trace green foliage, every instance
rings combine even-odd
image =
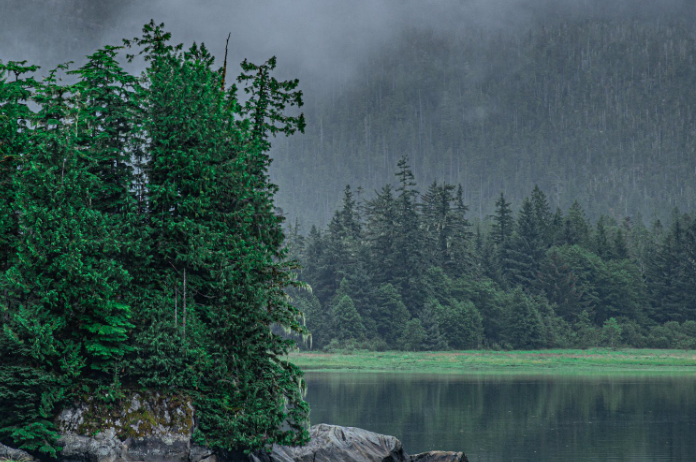
[[[456,350],[475,349],[480,347],[483,340],[483,323],[481,315],[472,302],[468,301],[452,301],[452,304],[443,306],[436,303],[435,307],[443,335],[449,348]]]
[[[542,264],[547,246],[543,241],[547,226],[546,222],[540,222],[531,199],[526,198],[523,202],[519,215],[515,232],[511,239],[510,244],[504,257],[503,270],[504,279],[513,286],[518,285],[530,286],[535,280]]]
[[[443,333],[441,325],[441,318],[438,316],[436,304],[429,301],[419,314],[418,318],[422,327],[424,335],[420,344],[420,349],[427,351],[442,351],[448,348],[446,336]]]
[[[15,212],[16,208],[16,184],[14,179],[22,160],[22,155],[30,144],[29,120],[32,115],[29,105],[32,90],[37,84],[33,78],[23,76],[36,70],[37,66],[29,66],[24,62],[10,62],[6,64],[0,63],[0,130],[0,176],[0,272],[6,271],[11,265],[14,259],[19,232],[18,216]]]
[[[513,291],[511,295],[509,312],[506,321],[504,333],[504,340],[514,349],[532,349],[540,347],[544,344],[544,327],[542,319],[532,299],[525,294],[519,287]]]
[[[615,348],[619,345],[622,340],[622,328],[618,323],[615,318],[611,318],[604,322],[602,329],[601,334],[601,340],[603,345],[611,348]]]
[[[417,339],[421,328],[425,339],[409,341],[407,349],[502,347],[519,348],[617,346],[623,344],[634,346],[688,344],[687,340],[657,332],[652,338],[644,331],[654,322],[669,319],[689,319],[695,292],[696,229],[690,216],[675,214],[676,221],[668,233],[657,227],[652,232],[627,218],[620,223],[603,216],[593,229],[577,201],[566,214],[559,210],[552,215],[545,195],[538,187],[523,202],[516,222],[503,194],[497,201],[498,214],[477,224],[475,235],[470,234],[460,195],[451,185],[433,183],[419,203],[413,176],[403,158],[398,164],[399,196],[394,198],[388,185],[367,202],[365,218],[351,210],[358,209],[346,187],[343,209],[337,211],[325,234],[313,227],[301,260],[305,267],[300,277],[334,302],[349,294],[359,314],[367,336],[391,347],[404,346],[404,330],[410,318],[418,318],[420,327],[409,324]],[[321,319],[326,315],[315,310],[317,320],[309,320],[324,347],[338,332]],[[603,327],[613,317],[623,333],[620,340]],[[399,222],[402,211],[410,212],[412,219]],[[330,266],[331,279],[325,283]]]
[[[392,284],[383,284],[377,288],[374,298],[375,303],[374,318],[379,336],[386,341],[389,346],[396,346],[398,338],[401,336],[410,317],[409,313],[401,298],[401,296]]]
[[[332,326],[332,330],[335,334],[335,338],[340,340],[355,339],[362,339],[365,335],[365,328],[361,318],[352,300],[349,295],[343,295],[331,309]]]
[[[415,318],[408,321],[400,339],[400,343],[405,351],[420,351],[427,334],[421,323],[421,319]]]
[[[304,130],[304,117],[285,115],[284,106],[303,104],[297,81],[281,82],[272,77],[275,57],[260,67],[244,61],[241,81],[250,97],[242,107],[236,99],[236,87],[224,88],[224,73],[213,68],[214,60],[204,46],[169,45],[170,34],[152,21],[144,27],[142,37],[125,44],[140,47],[147,66],[141,79],[126,72],[118,65],[119,47],[107,47],[92,54],[84,67],[71,72],[79,81],[67,87],[58,83],[62,65],[40,83],[28,79],[6,82],[7,71],[20,76],[35,69],[14,62],[0,68],[0,130],[10,143],[1,142],[3,158],[0,187],[9,194],[0,207],[1,243],[0,312],[0,441],[54,457],[57,453],[54,414],[88,391],[111,403],[131,387],[172,392],[192,398],[198,418],[196,441],[209,447],[229,450],[269,448],[273,444],[301,444],[307,441],[308,408],[302,397],[302,372],[282,359],[294,343],[273,332],[276,327],[301,337],[306,334],[300,310],[288,300],[287,290],[305,286],[294,278],[295,263],[287,261],[281,218],[274,213],[273,196],[277,189],[268,178],[270,135]],[[306,307],[318,311],[310,297]],[[39,109],[30,112],[29,101]]]

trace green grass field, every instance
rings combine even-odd
[[[635,349],[616,350],[602,349],[583,350],[496,351],[408,352],[353,352],[344,354],[338,353],[331,354],[307,352],[291,353],[288,359],[306,371],[370,371],[448,373],[462,374],[473,373],[577,373],[581,374],[594,373],[691,373],[696,375],[696,350],[657,350]]]

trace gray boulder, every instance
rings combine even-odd
[[[158,393],[140,394],[135,392],[119,406],[107,407],[92,399],[74,407],[63,410],[57,417],[56,423],[61,436],[57,442],[64,448],[60,454],[61,462],[217,462],[216,457],[211,450],[193,445],[191,439],[195,424],[194,409],[189,398],[178,396],[165,396]]]
[[[8,447],[0,443],[0,460],[8,460],[20,462],[35,462],[35,459],[30,455],[24,451]]]
[[[394,437],[375,433],[358,428],[321,424],[310,427],[310,434],[311,440],[308,445],[301,447],[274,446],[269,456],[272,462],[410,462],[409,456],[404,452],[401,442]]]
[[[467,456],[462,452],[438,451],[431,451],[422,453],[411,456],[411,462],[469,462]]]

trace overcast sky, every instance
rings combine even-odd
[[[695,7],[692,0],[320,0],[0,0],[0,60],[28,59],[42,64],[46,68],[67,60],[81,61],[87,53],[104,44],[118,44],[121,38],[139,35],[142,25],[152,19],[165,23],[177,43],[205,42],[221,62],[226,36],[231,32],[230,63],[239,63],[245,58],[259,63],[274,55],[278,56],[280,77],[289,70],[297,77],[313,82],[349,77],[363,57],[397,38],[406,30],[419,29],[441,34],[456,33],[472,26],[492,31],[513,31],[525,26],[552,21],[559,17],[578,16],[655,15],[667,11],[679,11]]]

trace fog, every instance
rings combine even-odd
[[[667,14],[678,16],[694,10],[693,2],[686,0],[623,0],[608,2],[592,0],[224,0],[152,0],[146,1],[124,0],[116,1],[94,0],[2,0],[0,7],[0,60],[28,60],[48,68],[69,60],[78,63],[95,48],[108,44],[115,45],[122,39],[139,35],[142,25],[151,19],[165,23],[177,43],[205,42],[213,54],[219,57],[223,55],[227,34],[231,33],[230,60],[234,63],[247,58],[253,62],[260,62],[274,55],[278,56],[280,72],[290,73],[315,86],[339,79],[349,80],[359,62],[408,30],[432,31],[437,34],[456,34],[473,26],[494,32],[520,30],[531,25],[546,24],[563,18],[650,17]]]
[[[393,179],[393,167],[400,156],[408,155],[421,186],[437,179],[464,183],[465,199],[483,217],[492,210],[496,195],[503,191],[517,204],[536,183],[555,198],[553,206],[567,207],[575,198],[594,204],[588,214],[612,213],[652,215],[670,210],[674,206],[691,207],[696,195],[688,185],[693,174],[684,146],[691,143],[684,130],[669,128],[691,123],[663,103],[680,97],[682,82],[674,79],[670,90],[661,79],[691,75],[673,73],[665,66],[678,55],[686,72],[689,59],[661,47],[668,36],[679,33],[680,48],[693,40],[689,18],[696,18],[694,0],[248,0],[120,0],[0,0],[0,61],[25,60],[42,66],[41,74],[60,63],[74,60],[77,67],[95,48],[137,36],[150,19],[165,23],[175,43],[204,42],[221,66],[227,37],[231,33],[228,68],[233,76],[243,58],[259,64],[272,56],[278,56],[277,78],[299,78],[306,104],[307,134],[275,142],[272,176],[281,188],[276,201],[292,218],[299,216],[308,223],[325,224],[341,199],[341,191],[347,183],[372,191]],[[569,62],[555,68],[546,61],[536,63],[530,34],[562,24],[591,24],[615,20],[624,24],[614,29],[539,35],[542,45]],[[557,110],[579,104],[565,129],[547,133],[548,143],[539,146],[537,127],[556,123],[546,102],[554,91],[537,80],[553,74],[562,80],[555,83]],[[635,100],[628,91],[640,87],[654,69],[649,64],[641,82],[621,71],[652,60],[660,68],[652,78],[664,83],[656,94],[648,84],[645,100]],[[575,78],[584,51],[603,57],[605,66],[594,79],[569,87],[563,81]],[[538,107],[527,115],[528,128],[507,139],[506,127],[518,127],[516,85],[504,83],[525,80],[523,107]],[[604,42],[605,32],[624,48],[639,39],[657,50],[649,59],[635,46],[631,56],[616,54]],[[594,123],[612,111],[632,125],[633,132],[599,130]],[[610,84],[617,98],[636,105],[627,112],[624,106],[605,107],[600,94]],[[633,35],[615,32],[634,21],[660,32],[643,31]],[[657,107],[664,116],[662,125],[648,133],[649,117]],[[651,162],[663,143],[673,160]],[[642,173],[659,168],[662,187]],[[553,51],[552,40],[566,40],[564,49]],[[585,114],[586,127],[578,127],[574,114]],[[608,80],[601,76],[609,66],[618,77]],[[441,66],[428,77],[408,73],[427,73],[429,66]],[[643,148],[628,156],[625,143]],[[555,171],[546,168],[548,163],[557,161],[555,152],[561,152]],[[492,128],[502,134],[495,139],[485,138]],[[644,128],[636,128],[635,119],[646,118]],[[676,29],[661,24],[682,22]],[[536,152],[546,160],[536,162]]]

